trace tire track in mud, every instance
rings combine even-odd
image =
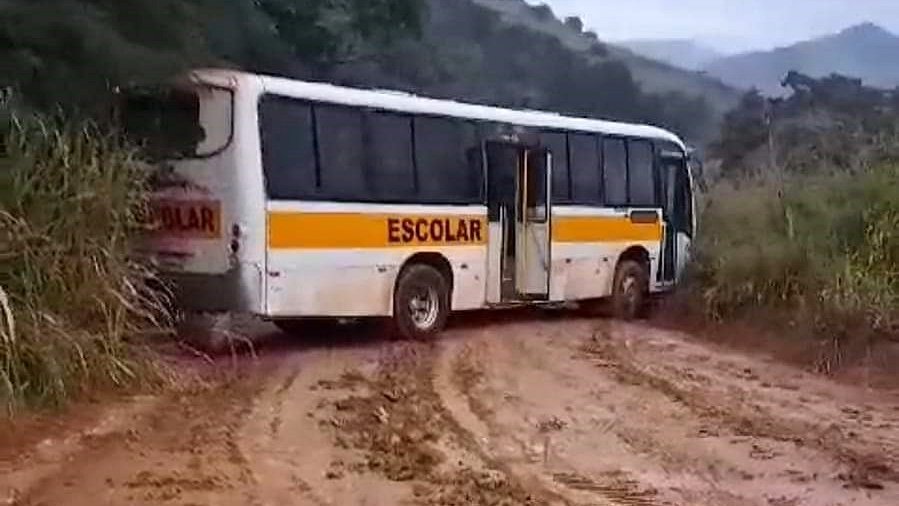
[[[206,505],[227,506],[368,504],[467,505],[748,506],[899,505],[895,474],[899,451],[899,403],[875,392],[862,398],[854,387],[841,388],[791,368],[689,340],[686,336],[638,325],[575,319],[563,321],[525,321],[452,329],[437,343],[357,342],[285,343],[270,347],[242,375],[192,390],[158,397],[132,422],[113,424],[105,433],[88,439],[50,471],[39,469],[16,505]]]
[[[575,504],[729,506],[780,504],[804,505],[895,504],[899,491],[890,478],[897,439],[889,434],[891,408],[886,398],[873,395],[869,438],[846,436],[846,425],[831,435],[831,418],[814,416],[839,410],[855,392],[785,366],[764,370],[768,361],[689,341],[674,333],[643,326],[601,321],[575,321],[559,323],[536,322],[484,329],[479,333],[445,343],[444,376],[451,377],[452,387],[439,390],[446,401],[459,392],[466,406],[450,403],[453,413],[484,447],[517,474],[538,482]],[[464,416],[467,410],[477,421]]]
[[[655,490],[644,486],[632,479],[624,472],[614,472],[593,478],[574,472],[552,472],[550,476],[553,483],[565,488],[557,493],[564,495],[578,495],[567,500],[572,504],[585,504],[606,504],[613,506],[658,506],[669,504],[660,500]],[[500,435],[501,430],[493,421],[494,412],[483,400],[477,391],[485,380],[485,365],[472,346],[464,346],[452,360],[451,369],[452,380],[456,389],[463,395],[470,409],[495,437]],[[551,446],[551,433],[563,430],[566,424],[557,418],[553,417],[539,421],[538,429],[541,434],[545,434],[542,459],[545,466]],[[530,450],[520,440],[518,445],[522,454],[526,454]]]
[[[321,420],[321,425],[332,431],[337,445],[362,451],[362,460],[348,464],[340,463],[340,467],[356,473],[374,472],[390,480],[413,483],[413,504],[440,506],[449,505],[566,505],[571,504],[553,492],[520,480],[502,463],[486,455],[474,439],[447,411],[434,387],[434,367],[438,349],[436,345],[405,343],[396,345],[381,359],[374,377],[365,377],[360,374],[344,374],[339,381],[351,394],[332,402],[328,417]]]
[[[269,424],[270,434],[270,438],[276,439],[281,429],[283,422],[281,413],[284,407],[286,394],[290,391],[301,372],[299,366],[294,366],[292,370],[278,387],[275,392],[275,401],[273,402],[271,419]]]
[[[258,505],[253,474],[249,461],[240,449],[238,433],[250,411],[250,401],[258,386],[247,377],[243,377],[217,385],[196,387],[188,391],[170,394],[161,400],[153,411],[133,420],[117,431],[92,440],[78,454],[67,457],[67,461],[78,464],[64,466],[60,471],[35,485],[13,504],[35,506],[54,506],[60,504],[75,506],[114,505],[205,504],[211,501],[224,506]]]
[[[599,327],[596,334],[582,345],[581,350],[587,355],[599,359],[603,367],[612,369],[620,382],[650,388],[662,393],[674,402],[681,404],[711,422],[711,426],[728,429],[738,436],[768,439],[801,447],[807,447],[832,456],[833,460],[847,469],[837,477],[848,487],[876,490],[883,489],[883,482],[899,483],[899,469],[894,461],[885,453],[870,449],[864,450],[852,448],[852,442],[835,423],[826,428],[794,420],[782,419],[759,405],[749,406],[741,399],[736,402],[732,397],[725,402],[708,396],[708,391],[686,389],[651,367],[640,365],[635,355],[620,342],[610,338],[603,327]],[[758,447],[753,457],[766,459],[765,449]],[[709,382],[708,377],[698,381]],[[693,381],[700,379],[694,376]]]

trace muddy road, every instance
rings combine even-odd
[[[0,503],[23,505],[224,505],[736,505],[899,505],[899,391],[872,390],[837,384],[762,356],[741,354],[651,326],[598,320],[514,318],[509,323],[462,323],[437,343],[401,343],[351,337],[302,343],[279,335],[253,358],[240,358],[235,377],[177,393],[143,397],[109,407],[89,426],[51,433],[35,445],[6,458],[0,469]]]

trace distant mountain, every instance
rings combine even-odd
[[[644,91],[663,95],[671,93],[689,96],[701,96],[708,102],[719,117],[737,105],[741,94],[739,90],[723,83],[719,79],[704,75],[703,73],[676,67],[668,63],[643,56],[625,47],[610,44],[600,40],[596,33],[574,29],[583,27],[575,17],[564,22],[558,19],[547,6],[531,6],[524,0],[472,0],[477,4],[487,7],[501,14],[504,20],[511,24],[521,25],[542,33],[553,35],[569,48],[586,54],[596,61],[621,61],[627,66]]]
[[[674,66],[689,70],[700,70],[714,61],[723,58],[724,55],[706,46],[691,39],[659,39],[655,40],[637,40],[618,42],[616,45],[626,48],[637,54],[656,60],[668,63]]]
[[[820,77],[835,73],[862,79],[866,85],[883,88],[892,88],[899,85],[899,37],[872,23],[866,23],[846,29],[837,34],[823,37],[766,52],[752,52],[719,59],[705,67],[708,73],[733,86],[745,89],[755,87],[768,95],[783,95],[787,92],[780,85],[781,80],[791,69],[815,77]]]

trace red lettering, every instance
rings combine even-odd
[[[401,242],[400,231],[400,220],[391,218],[392,219],[388,219],[388,243],[396,243]]]
[[[472,242],[480,243],[483,242],[482,233],[482,222],[479,220],[471,220],[470,226],[471,238]]]
[[[171,231],[176,227],[176,219],[173,213],[174,210],[168,207],[163,207],[161,210],[161,214],[163,229]]]
[[[188,217],[188,221],[187,230],[192,231],[200,230],[201,226],[201,219],[199,214],[196,208],[191,207],[189,211]]]
[[[415,228],[416,239],[420,242],[428,242],[428,224],[427,220],[420,219],[416,221]]]
[[[444,225],[442,221],[438,220],[433,220],[430,225],[430,230],[431,240],[435,242],[440,242],[444,241]]]
[[[446,219],[444,222],[444,226],[445,232],[446,237],[445,238],[447,242],[455,242],[459,239],[457,236],[453,235],[453,231],[452,224],[450,219]]]
[[[406,243],[412,242],[415,237],[415,224],[413,220],[409,219],[404,219],[402,222],[402,241]]]
[[[186,229],[185,220],[184,221],[183,211],[180,207],[176,207],[172,209],[174,215],[174,219],[173,228],[178,231],[182,231]]]
[[[465,242],[469,242],[469,235],[468,231],[467,220],[459,220],[457,234],[459,240]]]
[[[201,226],[204,231],[210,234],[217,234],[217,229],[216,225],[214,221],[215,215],[212,209],[205,207],[201,209]]]

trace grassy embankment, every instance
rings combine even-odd
[[[797,177],[782,185],[757,180],[717,184],[700,199],[700,234],[695,253],[697,259],[686,289],[695,310],[699,309],[706,318],[721,322],[749,319],[787,333],[813,337],[824,351],[819,357],[819,367],[828,371],[837,368],[847,349],[870,349],[871,343],[899,336],[899,169],[888,165],[861,174]]]
[[[8,104],[0,104],[0,291],[0,407],[11,415],[30,407],[59,406],[84,393],[110,388],[130,388],[158,381],[163,377],[150,355],[128,340],[168,326],[165,301],[146,286],[153,273],[132,256],[133,242],[145,223],[147,204],[145,186],[147,172],[136,152],[116,137],[93,125],[69,123],[61,119],[14,113]]]

